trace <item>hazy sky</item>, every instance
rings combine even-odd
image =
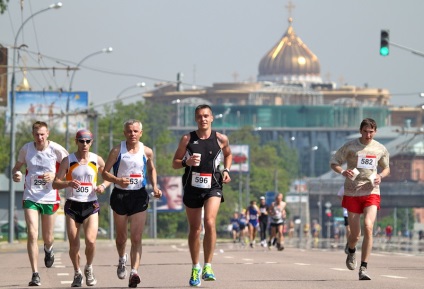
[[[86,60],[81,69],[74,74],[73,90],[88,90],[92,102],[99,103],[115,98],[120,92],[138,82],[145,81],[151,90],[155,80],[174,81],[178,71],[184,74],[184,82],[200,86],[220,82],[233,82],[235,73],[239,82],[256,79],[259,61],[276,43],[285,32],[288,26],[287,0],[121,0],[64,0],[62,9],[45,12],[35,17],[25,25],[17,44],[27,44],[30,50],[57,59],[69,65],[74,65],[90,54],[110,45],[114,49],[113,53],[96,55]],[[318,57],[321,65],[321,75],[323,79],[355,85],[389,89],[393,96],[391,101],[393,105],[417,105],[424,102],[418,95],[424,91],[424,58],[392,46],[388,57],[379,56],[380,29],[390,28],[390,41],[424,53],[424,39],[422,31],[424,24],[424,1],[412,0],[357,0],[353,1],[329,0],[300,0],[292,2],[296,8],[292,11],[294,31]],[[0,44],[12,47],[17,30],[24,19],[55,2],[43,0],[24,1],[24,10],[22,15],[18,0],[10,0],[8,9],[0,18]],[[49,86],[69,89],[70,75],[63,71],[50,72],[30,71],[28,77],[33,90],[41,90]],[[27,66],[53,67],[63,67],[63,65],[45,57],[37,64],[37,56],[26,56]],[[134,88],[127,91],[123,96],[139,92]],[[17,76],[18,83],[22,77],[20,72]],[[12,52],[8,57],[12,65]]]

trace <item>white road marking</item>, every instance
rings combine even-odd
[[[66,266],[62,265],[56,265],[53,267],[58,268],[66,268]]]
[[[407,279],[407,277],[398,276],[394,275],[382,275],[380,276],[389,278],[398,279]]]
[[[253,259],[243,258],[245,259],[241,259],[244,261],[253,261]]]
[[[300,263],[294,263],[295,265],[306,266],[310,265],[312,264]]]
[[[69,276],[69,273],[57,273],[57,276]]]
[[[269,261],[264,263],[268,264],[277,264],[277,262],[273,262]]]
[[[231,259],[235,257],[231,256],[224,256],[224,258],[226,258]]]
[[[61,284],[72,284],[73,281],[61,281]]]
[[[338,271],[351,271],[345,268],[330,268],[330,269]]]

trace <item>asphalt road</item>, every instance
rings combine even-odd
[[[251,248],[227,242],[218,242],[212,266],[218,281],[202,282],[201,287],[210,288],[252,289],[261,288],[290,288],[297,289],[312,288],[316,289],[341,288],[382,288],[386,289],[411,288],[424,288],[424,253],[400,253],[376,251],[371,257],[368,268],[372,281],[358,281],[358,270],[352,271],[348,270],[345,265],[346,256],[342,249],[301,249],[289,245],[281,252],[260,247]],[[142,259],[139,271],[141,278],[140,288],[188,288],[191,264],[186,240],[150,240],[144,242]],[[12,244],[0,243],[0,288],[26,288],[31,276],[31,271],[26,250],[26,242]],[[67,252],[69,244],[58,240],[55,244],[55,265],[48,269],[44,267],[42,248],[40,244],[39,266],[42,288],[69,288],[73,278],[73,269]],[[129,280],[119,280],[116,275],[117,255],[114,243],[110,241],[98,240],[94,266],[94,273],[99,283],[92,288],[127,288]],[[85,266],[84,244],[81,251],[81,264]],[[126,250],[129,252],[129,242]]]

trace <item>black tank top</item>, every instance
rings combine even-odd
[[[185,172],[183,176],[183,183],[184,189],[204,190],[213,189],[222,189],[222,175],[219,169],[219,165],[222,160],[222,151],[216,135],[216,131],[212,131],[210,137],[207,139],[200,139],[194,130],[190,134],[190,140],[187,146],[185,158],[187,158],[194,153],[201,153],[201,161],[199,166],[189,166],[185,168]],[[207,182],[210,182],[210,189]]]

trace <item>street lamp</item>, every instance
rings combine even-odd
[[[114,50],[113,49],[112,47],[108,47],[90,54],[83,58],[82,60],[78,62],[75,69],[72,74],[69,87],[66,105],[66,116],[65,127],[66,125],[65,142],[66,150],[69,150],[69,113],[70,99],[70,95],[72,90],[72,86],[75,75],[76,72],[84,61],[93,56],[104,53],[110,53]]]
[[[311,147],[310,164],[310,171],[311,177],[315,177],[315,151],[317,151],[319,147],[317,146],[313,146]]]
[[[171,104],[176,104],[177,106],[176,124],[179,129],[180,125],[180,104],[181,100],[180,99],[176,99],[176,100],[171,101]]]
[[[12,174],[12,170],[15,164],[14,160],[15,156],[16,137],[15,134],[15,99],[16,95],[15,84],[16,62],[17,47],[17,43],[18,37],[24,26],[28,21],[37,15],[47,11],[51,9],[57,9],[62,7],[62,2],[57,2],[59,3],[52,4],[46,8],[39,11],[35,13],[30,16],[22,23],[17,32],[15,37],[13,49],[12,71],[11,86],[11,112],[10,116],[11,120],[10,135],[10,151],[9,174],[9,186],[10,194],[9,217],[9,237],[8,239],[9,243],[13,243],[14,233],[14,225],[13,227],[15,200],[15,192],[13,178]]]

